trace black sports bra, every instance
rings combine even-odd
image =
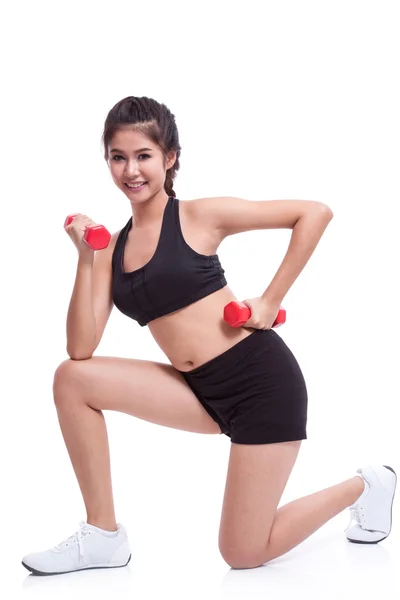
[[[186,242],[183,237],[179,217],[179,200],[169,196],[164,212],[159,240],[154,256],[144,266],[131,272],[125,272],[123,266],[124,250],[128,234],[132,226],[132,216],[120,232],[112,256],[112,295],[115,306],[124,314],[138,322],[141,327],[155,319],[183,308],[226,286],[227,282],[217,254],[209,256],[197,253]]]

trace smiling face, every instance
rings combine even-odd
[[[163,192],[167,196],[164,187],[166,176],[166,171],[173,166],[176,156],[174,152],[169,152],[169,157],[165,162],[162,150],[148,138],[131,127],[126,126],[116,132],[111,139],[108,149],[108,163],[113,181],[122,192],[127,196],[131,203],[143,202],[156,195]],[[128,188],[128,184],[133,185],[140,182],[146,183],[137,189]]]

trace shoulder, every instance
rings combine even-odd
[[[198,198],[190,200],[180,200],[181,210],[181,222],[190,224],[197,230],[203,231],[206,237],[211,240],[211,245],[216,249],[223,240],[225,236],[224,232],[216,225],[215,212],[214,212],[216,205],[220,201],[220,197],[206,197],[204,198]]]
[[[209,231],[213,232],[220,242],[230,233],[226,227],[226,220],[235,209],[235,205],[231,205],[236,199],[229,196],[217,196],[215,197],[208,197],[198,198],[187,202],[187,210],[191,218],[195,220],[198,225],[203,226]]]
[[[222,202],[226,201],[226,199],[221,197],[204,197],[185,201],[181,201],[185,212],[189,217],[194,219],[199,222],[204,223],[209,226],[212,226],[213,222],[213,213],[216,207]]]
[[[197,198],[189,200],[184,200],[180,201],[186,205],[189,210],[193,211],[193,214],[200,214],[206,212],[207,208],[224,199],[220,197],[203,197],[201,198]]]

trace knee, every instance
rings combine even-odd
[[[240,549],[234,550],[224,550],[220,548],[220,553],[225,562],[233,569],[246,569],[255,568],[261,566],[267,562],[266,556],[266,552],[260,552],[249,550]]]
[[[71,388],[76,391],[80,383],[82,383],[84,372],[83,366],[81,363],[87,361],[76,361],[71,359],[67,359],[60,364],[55,371],[53,379],[53,392],[54,402],[57,404],[61,402],[67,396],[63,392],[66,390],[71,391]],[[72,396],[68,393],[69,401]]]

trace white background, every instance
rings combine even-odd
[[[308,199],[329,204],[335,215],[304,271],[283,300],[288,322],[278,330],[301,364],[309,392],[308,439],[304,443],[280,505],[353,476],[357,467],[379,462],[400,470],[398,427],[399,301],[398,285],[399,119],[399,4],[395,1],[219,1],[194,3],[166,2],[36,2],[5,3],[0,15],[3,92],[1,96],[2,302],[2,415],[1,424],[2,518],[1,565],[9,598],[81,597],[89,588],[94,597],[124,597],[262,598],[267,594],[279,598],[373,597],[378,589],[389,600],[399,592],[400,532],[398,499],[393,505],[394,525],[390,538],[376,546],[357,546],[345,541],[346,510],[292,551],[264,568],[232,571],[219,555],[217,537],[230,443],[226,436],[207,436],[164,428],[118,413],[105,412],[109,435],[117,520],[127,526],[134,554],[128,568],[44,578],[31,577],[19,562],[26,553],[51,547],[74,532],[87,515],[58,424],[52,397],[52,374],[66,355],[65,320],[76,271],[77,251],[62,228],[66,214],[80,211],[114,232],[124,226],[131,213],[129,201],[113,184],[99,144],[106,115],[115,103],[129,95],[152,97],[166,104],[176,117],[183,154],[175,188],[178,199],[223,195],[255,199]],[[278,269],[290,239],[290,230],[247,232],[225,239],[218,251],[230,287],[241,300],[261,295]],[[148,331],[114,309],[96,354],[168,361]]]

